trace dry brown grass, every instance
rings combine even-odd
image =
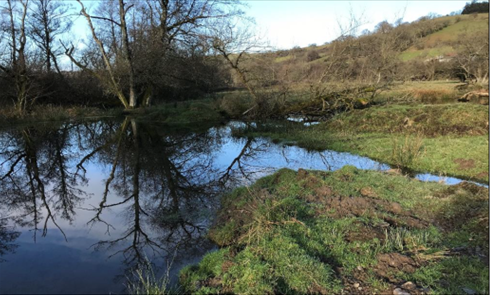
[[[447,89],[416,89],[411,91],[411,95],[418,101],[425,103],[431,103],[439,101],[444,102],[452,101],[458,98],[458,94],[456,91]]]

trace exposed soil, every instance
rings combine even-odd
[[[484,179],[488,177],[489,173],[487,172],[481,172],[479,173],[475,176],[479,179]]]
[[[313,294],[329,294],[328,290],[322,287],[315,283],[314,282],[310,288],[309,287],[308,293]]]
[[[377,275],[386,279],[392,283],[401,283],[392,275],[398,272],[413,273],[418,266],[416,262],[411,258],[407,256],[397,253],[387,253],[385,254],[379,254],[377,257],[378,263],[374,270]]]
[[[411,212],[402,209],[398,203],[385,200],[375,199],[364,197],[351,197],[335,196],[327,199],[323,199],[321,203],[325,205],[321,212],[323,214],[327,214],[333,217],[338,218],[354,216],[358,217],[362,216],[378,218],[383,220],[392,226],[403,226],[411,228],[423,228],[428,227],[429,223],[412,215]]]
[[[363,197],[376,198],[377,196],[377,195],[374,190],[370,187],[365,187],[361,189],[360,192]]]
[[[323,197],[323,198],[332,196],[333,194],[333,189],[327,186],[320,186],[322,187],[315,188],[314,191],[316,196]]]
[[[302,185],[305,188],[315,188],[321,182],[315,176],[309,173],[305,170],[303,169],[299,169],[298,172],[297,176],[297,180],[303,180]]]
[[[223,272],[225,272],[229,270],[234,264],[232,261],[226,260],[225,260],[222,265],[221,267]]]
[[[301,181],[302,188],[311,189],[312,193],[304,197],[309,203],[318,203],[317,215],[328,215],[334,218],[341,218],[355,216],[376,217],[385,222],[375,225],[368,225],[361,223],[354,224],[352,228],[345,234],[345,239],[350,242],[358,241],[365,242],[376,238],[383,243],[385,239],[385,231],[387,227],[425,228],[431,223],[413,215],[409,210],[404,210],[399,203],[381,199],[372,187],[364,187],[359,190],[360,196],[342,196],[335,192],[331,187],[324,185],[312,174],[300,169],[297,175],[297,180]],[[389,289],[380,291],[372,289],[367,280],[366,271],[360,266],[352,272],[346,273],[339,267],[336,271],[343,283],[344,287],[343,291],[349,294],[370,294],[374,292],[382,294],[392,294],[396,288],[411,294],[425,294],[424,290],[419,286],[407,283],[396,278],[395,274],[398,272],[413,273],[419,266],[416,261],[408,256],[398,253],[378,254],[378,265],[372,270],[381,278],[390,285]],[[349,181],[350,174],[340,176],[343,181]]]
[[[369,241],[375,238],[383,242],[385,238],[383,228],[379,227],[375,227],[362,224],[359,224],[355,230],[350,231],[346,234],[345,239],[350,242],[357,241],[362,241],[360,242]]]
[[[397,288],[400,292],[404,292],[413,295],[418,295],[427,294],[430,290],[417,285],[409,281],[404,281],[396,278],[395,274],[398,272],[413,273],[420,265],[414,260],[408,256],[397,253],[387,253],[377,255],[378,264],[372,270],[390,286],[384,290],[373,290],[369,284],[365,269],[360,266],[353,271],[351,275],[342,275],[343,271],[340,267],[338,271],[341,275],[341,279],[344,286],[343,291],[346,294],[387,294],[391,295],[396,293]]]
[[[303,188],[312,188],[314,193],[305,197],[308,202],[324,205],[317,210],[319,214],[327,214],[333,217],[338,218],[353,216],[359,216],[376,217],[382,219],[390,225],[395,226],[404,226],[412,228],[423,228],[427,227],[429,223],[415,216],[410,212],[403,209],[398,203],[380,199],[377,199],[377,195],[373,188],[369,187],[365,187],[360,190],[361,197],[343,196],[336,195],[330,186],[317,186],[320,182],[315,176],[300,168],[297,175],[297,179],[302,181]],[[349,175],[344,175],[343,178],[349,178]]]
[[[458,164],[458,168],[459,170],[463,170],[470,169],[475,167],[475,161],[472,159],[467,159],[459,158],[454,160],[454,163]]]
[[[364,282],[368,279],[363,269],[355,269],[352,276],[342,276],[343,292],[346,294],[371,294],[378,293],[372,290],[370,286]],[[391,292],[385,291],[380,294],[391,294]]]

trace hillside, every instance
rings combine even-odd
[[[484,31],[488,34],[489,19],[488,14],[474,14],[470,15],[463,15],[443,17],[439,18],[433,21],[445,22],[449,22],[449,25],[441,30],[422,38],[415,44],[400,54],[401,59],[405,61],[417,58],[421,58],[441,56],[454,56],[456,51],[453,45],[461,36],[466,34]]]
[[[439,27],[440,29],[414,41],[410,47],[400,53],[400,58],[404,61],[410,60],[419,57],[432,57],[440,55],[446,55],[450,56],[456,53],[452,45],[456,41],[463,35],[470,33],[485,32],[488,34],[489,18],[489,14],[473,14],[469,15],[465,15],[445,16],[433,19],[421,20],[406,24],[408,30],[417,35],[418,26],[421,22],[425,22],[433,26]],[[319,54],[319,58],[314,60],[314,62],[325,60],[330,45],[327,41],[325,45],[317,46],[313,45],[308,47],[302,48],[297,47],[289,50],[280,50],[273,53],[276,55],[275,62],[280,63],[293,60],[302,61],[307,61],[307,54],[315,51]]]
[[[414,80],[451,80],[462,79],[460,65],[455,63],[454,57],[458,56],[458,52],[462,54],[472,54],[464,47],[488,43],[488,14],[472,14],[466,15],[446,16],[432,19],[425,17],[410,23],[404,23],[396,25],[385,22],[378,24],[374,30],[357,37],[346,36],[320,46],[314,45],[304,48],[297,47],[287,50],[271,51],[266,53],[252,54],[248,60],[244,61],[243,66],[247,71],[251,81],[255,81],[258,87],[271,86],[281,84],[285,80],[296,85],[316,83],[322,78],[322,82],[351,81],[374,81],[381,78],[399,81]],[[337,76],[331,81],[324,78],[327,67],[330,74],[334,68]],[[439,63],[428,63],[430,59],[436,57]],[[463,74],[467,78],[472,74]]]

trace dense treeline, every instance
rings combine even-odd
[[[473,0],[471,3],[467,3],[464,8],[461,14],[483,13],[488,13],[489,11],[489,3],[487,2],[476,2],[476,0]]]

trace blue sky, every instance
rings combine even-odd
[[[269,40],[270,45],[278,49],[285,49],[297,46],[305,47],[313,43],[320,45],[337,37],[339,33],[338,26],[338,20],[345,22],[349,15],[349,11],[353,10],[357,16],[364,14],[365,24],[360,30],[367,29],[372,30],[376,24],[384,20],[391,23],[401,17],[408,22],[415,20],[430,13],[445,15],[463,8],[468,1],[297,1],[269,1],[244,1],[249,7],[245,10],[248,16],[255,18],[256,24],[261,33]]]
[[[358,16],[362,15],[365,25],[360,28],[359,33],[364,29],[372,30],[377,23],[386,20],[391,23],[402,17],[404,21],[410,22],[430,13],[445,15],[462,9],[469,0],[463,1],[347,1],[336,1],[266,0],[241,1],[246,5],[243,9],[249,17],[254,18],[259,35],[265,39],[273,49],[288,49],[296,46],[305,47],[314,43],[319,45],[332,40],[339,36],[339,29],[338,22],[345,23],[352,11]],[[81,49],[85,46],[78,40],[89,38],[86,21],[80,16],[75,23],[73,34],[75,44]],[[95,6],[100,2],[84,0],[87,7]],[[77,3],[71,3],[77,13],[80,8]]]

